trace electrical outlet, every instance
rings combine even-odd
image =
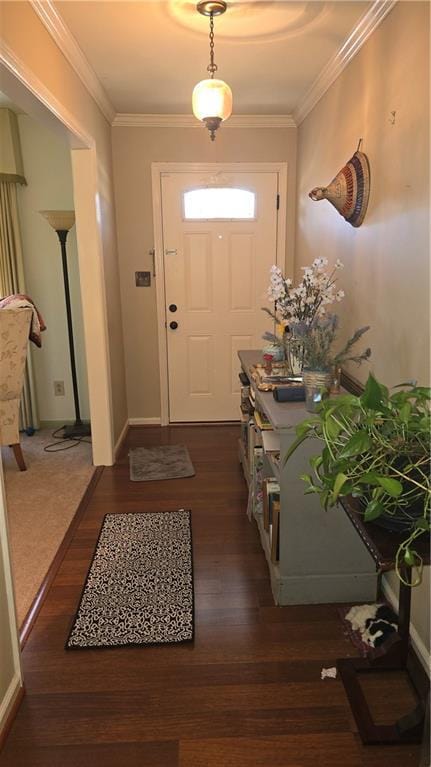
[[[64,381],[54,381],[54,395],[57,396],[65,396],[65,390]]]

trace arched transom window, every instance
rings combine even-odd
[[[254,192],[240,188],[222,187],[206,187],[184,192],[184,220],[207,220],[212,219],[223,220],[251,220],[255,218],[256,196]]]

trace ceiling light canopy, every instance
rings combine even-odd
[[[210,18],[210,62],[207,69],[211,77],[198,83],[193,90],[192,105],[194,114],[199,120],[203,121],[210,132],[211,140],[215,140],[215,132],[223,121],[227,119],[232,113],[232,93],[230,87],[222,80],[213,77],[218,68],[214,60],[214,17],[223,14],[227,7],[225,0],[201,0],[197,5],[198,12]]]

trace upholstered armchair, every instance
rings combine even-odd
[[[24,374],[32,309],[0,309],[0,444],[10,446],[13,450],[19,469],[24,472],[26,467],[20,444],[19,429],[19,408],[24,379]]]

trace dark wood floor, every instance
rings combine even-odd
[[[237,427],[218,427],[135,428],[129,431],[128,446],[186,442],[196,469],[195,478],[153,483],[130,483],[126,446],[117,465],[104,471],[22,654],[27,692],[0,758],[1,767],[262,767],[418,767],[420,747],[363,747],[358,737],[340,680],[320,680],[321,667],[334,665],[336,658],[356,653],[343,631],[334,605],[277,608],[273,605],[265,561],[255,526],[248,522],[245,512],[247,494],[237,458]],[[66,652],[64,646],[104,513],[192,508],[196,607],[196,637],[193,645]],[[393,678],[374,690],[377,715],[388,717],[406,709],[407,698],[398,690],[399,680]]]

